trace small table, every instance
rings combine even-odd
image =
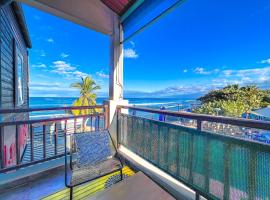
[[[106,190],[97,194],[97,195],[94,196],[87,199],[89,200],[176,200],[171,195],[164,190],[149,178],[141,172],[139,172],[132,176],[126,179]]]

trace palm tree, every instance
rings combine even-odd
[[[81,80],[83,81],[75,83],[74,83],[70,85],[71,88],[75,88],[79,90],[80,90],[80,97],[73,102],[73,106],[92,106],[96,105],[96,100],[97,96],[94,92],[97,90],[101,89],[101,87],[95,83],[95,82],[91,77],[87,76],[84,79],[82,76]],[[72,113],[75,115],[84,115],[91,114],[97,111],[90,109],[85,109],[81,110],[72,110]]]

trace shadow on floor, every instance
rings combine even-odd
[[[26,184],[15,187],[17,188],[10,189],[6,191],[0,195],[0,200],[36,200],[40,199],[47,200],[58,200],[69,199],[69,189],[66,188],[64,184],[64,173],[63,169],[61,170],[56,170],[55,172],[33,181],[29,182]],[[84,185],[74,188],[74,199],[83,199],[87,197],[93,196],[94,194],[107,188],[119,181],[120,177],[120,172],[116,172],[100,178]],[[125,177],[131,176],[135,173],[129,168],[124,166],[123,171],[124,178]]]

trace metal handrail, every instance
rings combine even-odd
[[[102,110],[99,114],[98,112],[91,114],[82,115],[74,116],[75,115],[69,116],[40,119],[36,119],[2,121],[0,123],[0,174],[5,172],[40,163],[64,156],[64,152],[58,152],[58,146],[59,148],[58,139],[59,135],[58,130],[56,123],[60,122],[64,122],[66,127],[68,120],[73,119],[74,121],[74,131],[76,131],[77,123],[77,119],[83,119],[83,124],[86,119],[91,119],[90,131],[92,131],[92,127],[100,128],[100,126],[106,129],[108,124],[108,105],[98,105],[96,106],[90,106],[68,107],[40,108],[14,109],[4,109],[0,110],[0,114],[17,113],[40,111],[63,110],[76,110],[102,108]],[[4,161],[5,156],[4,153],[4,136],[3,131],[5,126],[15,126],[15,145],[16,155],[21,155],[20,145],[19,143],[20,139],[19,134],[19,129],[20,125],[27,125],[30,132],[28,140],[30,150],[29,151],[30,161],[22,162],[21,156],[16,156],[16,165],[10,166],[5,166]],[[52,132],[45,129],[48,123],[55,123],[53,133],[51,136],[54,138],[53,152],[47,153],[47,134]],[[35,148],[34,141],[36,137],[42,137],[42,144],[43,154],[42,158],[35,159]],[[35,124],[38,124],[37,128],[40,127],[41,129],[40,131],[36,132],[34,129]],[[64,135],[66,134],[66,131],[62,131]],[[85,129],[83,126],[83,132]],[[104,122],[99,122],[102,120]],[[40,135],[35,135],[37,133]],[[25,152],[24,149],[23,156]]]
[[[87,109],[103,108],[106,106],[102,105],[96,105],[94,106],[75,106],[59,107],[55,107],[39,108],[23,108],[7,109],[0,109],[0,114],[19,113],[30,112],[42,111],[46,111],[61,110],[70,110]]]
[[[161,114],[175,117],[179,117],[197,120],[199,122],[205,121],[212,122],[227,124],[252,128],[254,128],[266,130],[270,130],[270,122],[266,121],[253,120],[249,119],[237,118],[218,116],[214,116],[202,114],[193,113],[185,112],[170,111],[162,110],[147,108],[136,107],[132,106],[127,106],[121,105],[117,107],[119,108],[117,109],[128,109],[157,114]]]
[[[27,124],[31,124],[42,123],[57,122],[72,119],[83,118],[92,117],[96,117],[105,116],[105,114],[103,113],[96,113],[98,114],[93,114],[83,115],[73,116],[61,117],[55,118],[41,119],[31,120],[13,121],[0,122],[0,127],[5,126],[18,125]]]
[[[235,188],[241,191],[242,189],[235,186],[230,180],[231,176],[237,173],[237,170],[244,168],[243,173],[249,175],[245,177],[243,185],[247,184],[249,188],[243,189],[244,193],[248,196],[248,199],[255,199],[256,195],[264,195],[263,200],[266,195],[259,190],[256,184],[261,184],[261,188],[269,188],[269,172],[267,171],[270,160],[270,145],[239,137],[235,137],[225,134],[218,134],[202,130],[202,121],[214,122],[254,128],[265,129],[270,130],[270,123],[265,121],[258,121],[254,120],[212,116],[192,113],[169,111],[146,108],[141,108],[130,106],[118,106],[119,144],[123,145],[155,166],[184,184],[191,189],[195,191],[196,199],[200,199],[200,195],[207,199],[229,199],[231,188]],[[192,119],[197,121],[197,129],[157,120],[131,114],[124,114],[127,112],[121,112],[121,109],[129,109],[138,111]],[[210,180],[216,180],[220,182],[220,187],[224,195],[221,197],[210,192],[212,187]],[[220,179],[215,177],[211,174],[214,168],[216,173],[220,171],[224,177]],[[200,177],[204,177],[203,184],[194,182],[193,175]],[[180,170],[182,167],[186,170],[181,174]],[[238,177],[237,182],[242,181],[242,177]],[[232,162],[242,163],[238,164],[231,165]],[[262,182],[258,182],[263,177],[265,177]],[[260,175],[256,174],[260,170]],[[215,149],[215,154],[212,150]],[[188,171],[188,174],[183,173]]]

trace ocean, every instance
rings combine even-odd
[[[159,109],[164,106],[166,110],[174,110],[172,111],[186,110],[191,108],[198,103],[195,99],[190,99],[168,98],[126,98],[129,102],[130,105],[133,105],[137,107],[145,107],[150,108]],[[75,100],[77,98],[65,97],[30,97],[30,108],[40,108],[53,107],[72,106],[72,104]],[[43,112],[35,112],[31,113],[32,117],[34,115],[43,115],[44,117],[49,115],[53,115],[64,114],[64,111],[45,111]],[[106,98],[97,98],[97,104],[103,104],[104,100],[108,99]]]

